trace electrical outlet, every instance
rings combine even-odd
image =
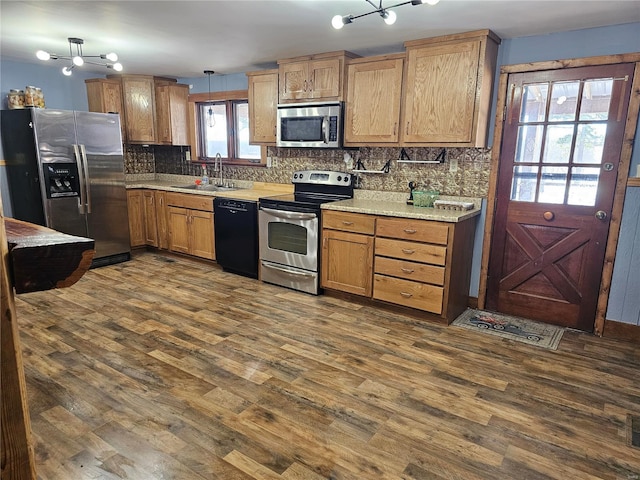
[[[271,168],[272,166],[272,157],[267,156],[269,157],[266,158],[266,162],[267,168]]]
[[[458,162],[457,158],[450,158],[449,161],[449,171],[453,173],[458,171]]]
[[[185,157],[186,161],[191,161],[191,154],[189,150],[188,149],[185,153]]]

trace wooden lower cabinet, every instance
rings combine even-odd
[[[213,197],[183,194],[168,193],[166,198],[167,206],[167,215],[169,238],[169,250],[208,259],[215,260],[214,220],[213,207]]]
[[[385,302],[401,305],[438,315],[449,323],[467,308],[475,225],[475,217],[458,223],[443,222],[328,211],[323,211],[323,238],[322,287],[364,296]]]
[[[158,247],[157,215],[155,193],[153,190],[143,190],[145,232],[145,244],[154,247]]]
[[[166,250],[169,248],[169,243],[168,220],[167,215],[168,215],[166,203],[166,192],[158,190],[154,192],[155,199],[156,221],[158,240],[158,248]]]
[[[143,190],[128,190],[127,193],[128,217],[130,237],[130,246],[133,247],[144,246],[146,234],[145,229],[144,203]]]

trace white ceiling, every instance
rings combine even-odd
[[[59,54],[68,54],[68,37],[84,38],[84,54],[91,55],[116,51],[127,73],[164,75],[176,77],[203,77],[203,70],[210,69],[221,75],[273,67],[277,59],[337,50],[348,50],[363,56],[402,51],[402,41],[488,28],[504,39],[640,21],[640,0],[442,0],[436,5],[402,6],[395,9],[398,19],[395,25],[387,26],[376,13],[359,19],[339,30],[332,29],[330,22],[333,15],[357,15],[374,10],[365,0],[233,0],[102,1],[94,0],[70,1],[28,1],[0,0],[0,53],[2,58],[37,63],[35,52],[40,49]],[[84,65],[87,69],[106,74],[104,68]],[[383,0],[383,6],[388,7],[401,1]]]

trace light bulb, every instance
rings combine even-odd
[[[114,64],[113,65],[113,69],[116,71],[122,71],[123,69],[123,67],[121,63],[117,62]]]
[[[341,15],[335,15],[332,19],[331,23],[334,29],[342,29],[344,25],[343,18]]]
[[[51,56],[48,52],[41,50],[40,50],[36,52],[36,54],[37,58],[45,61],[50,59],[51,57]]]
[[[213,128],[215,125],[215,116],[212,107],[209,107],[208,112],[207,123],[208,127]]]
[[[383,15],[384,22],[388,25],[393,25],[396,21],[397,17],[394,11],[385,11]]]
[[[65,66],[67,67],[63,67],[62,72],[65,76],[71,76],[72,74],[72,68],[74,67]]]
[[[77,66],[82,66],[84,63],[84,61],[82,57],[78,56],[74,56],[72,62],[73,60],[73,64]]]
[[[118,57],[116,53],[112,52],[106,55],[106,59],[110,60],[108,61],[116,62],[118,59]]]

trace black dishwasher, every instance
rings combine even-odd
[[[216,262],[226,271],[253,278],[258,278],[258,237],[257,214],[257,202],[215,197],[214,202],[214,222]]]

